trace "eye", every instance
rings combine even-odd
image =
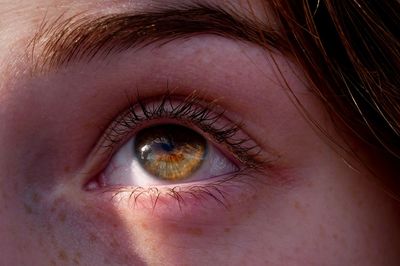
[[[138,96],[133,104],[112,121],[98,145],[91,160],[93,169],[89,166],[88,177],[84,182],[85,191],[102,192],[118,202],[132,202],[135,208],[155,210],[156,204],[170,208],[175,200],[180,211],[184,201],[187,206],[203,205],[209,199],[225,206],[229,198],[233,198],[243,192],[253,188],[256,182],[263,182],[259,173],[268,167],[268,163],[260,154],[259,146],[243,132],[241,125],[229,119],[225,110],[216,105],[214,101],[201,100],[194,95],[184,98],[167,93],[163,96],[142,100]]]
[[[149,187],[147,186],[178,184],[196,182],[237,172],[239,169],[233,162],[224,155],[209,141],[199,133],[185,126],[174,124],[159,124],[161,125],[150,126],[139,131],[125,144],[115,153],[108,166],[102,175],[101,180],[104,185],[134,186]]]

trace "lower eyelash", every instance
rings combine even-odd
[[[181,212],[185,206],[194,206],[186,201],[194,200],[196,205],[200,205],[209,201],[213,201],[225,209],[229,209],[230,204],[231,192],[235,189],[243,193],[250,189],[254,192],[260,184],[264,184],[257,175],[260,170],[244,168],[236,173],[230,175],[216,181],[205,183],[198,183],[181,186],[165,187],[134,187],[116,186],[108,188],[104,188],[96,191],[103,193],[111,193],[110,199],[113,201],[124,202],[128,202],[129,206],[134,209],[140,208],[150,209],[154,212],[159,204],[164,204],[170,208],[171,207],[170,200],[175,201]]]
[[[164,191],[160,191],[160,189],[156,187],[145,188],[141,187],[134,188],[132,191],[126,190],[122,190],[115,193],[112,197],[114,198],[126,193],[130,203],[134,208],[138,208],[138,204],[142,203],[143,198],[147,203],[151,201],[151,206],[146,207],[151,207],[154,212],[158,202],[159,203],[162,201],[167,201],[167,198],[176,201],[181,211],[186,202],[185,202],[189,197],[197,200],[197,202],[211,199],[215,201],[222,206],[227,209],[227,194],[228,193],[224,192],[215,185],[206,184],[199,186],[200,185],[193,186],[183,189],[180,186],[176,186],[172,188],[164,189]]]

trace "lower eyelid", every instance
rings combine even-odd
[[[112,210],[119,214],[121,219],[127,220],[130,225],[134,217],[141,217],[147,221],[157,219],[161,222],[168,221],[177,221],[181,224],[185,224],[232,223],[229,217],[233,214],[240,219],[248,217],[251,210],[259,206],[259,198],[272,197],[277,193],[283,193],[297,184],[298,181],[294,180],[295,173],[290,169],[283,168],[275,161],[262,168],[244,167],[234,174],[210,179],[204,181],[175,186],[163,186],[146,188],[121,186],[88,188],[84,187],[87,203],[91,206],[100,210]]]
[[[95,202],[101,206],[111,204],[116,208],[128,212],[156,215],[165,218],[175,219],[177,217],[184,215],[194,216],[201,213],[217,211],[228,211],[239,205],[247,204],[248,200],[254,197],[260,187],[260,180],[263,176],[257,176],[261,173],[250,174],[251,170],[248,173],[240,171],[239,173],[209,182],[199,182],[176,186],[164,186],[143,188],[141,187],[124,187],[120,186],[108,187],[88,191]]]

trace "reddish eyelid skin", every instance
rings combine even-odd
[[[224,181],[228,177],[218,177],[191,183],[157,187],[153,186],[149,188],[138,188],[126,186],[109,186],[103,182],[98,178],[96,182],[100,182],[99,186],[94,189],[88,189],[87,184],[84,188],[89,194],[89,198],[92,203],[100,208],[115,208],[128,215],[148,217],[150,219],[156,219],[168,221],[173,221],[177,220],[189,224],[201,222],[201,221],[211,223],[214,221],[216,212],[221,214],[220,221],[229,216],[229,213],[237,213],[249,211],[249,207],[256,205],[251,203],[256,199],[260,192],[274,194],[283,192],[295,187],[300,180],[292,170],[277,165],[278,161],[273,164],[269,164],[263,169],[247,169],[245,174],[233,174],[232,180]]]

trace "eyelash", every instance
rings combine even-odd
[[[116,148],[143,124],[158,119],[173,119],[186,125],[198,127],[202,132],[211,136],[218,144],[222,144],[232,152],[240,162],[250,167],[255,167],[261,164],[261,160],[258,157],[260,153],[259,146],[252,141],[249,137],[235,138],[235,136],[242,127],[242,123],[235,123],[224,118],[225,111],[217,106],[215,101],[210,103],[206,103],[194,92],[187,97],[180,101],[178,97],[173,96],[168,90],[161,98],[158,103],[146,101],[137,95],[135,104],[130,99],[128,109],[114,121],[110,128],[106,131],[102,147],[112,151]],[[221,120],[225,120],[224,125],[217,127],[217,125]],[[174,106],[173,102],[181,102]]]
[[[125,187],[118,187],[105,188],[103,192],[113,192],[112,199],[122,195],[127,195],[129,201],[133,200],[133,206],[137,206],[140,198],[146,195],[150,197],[152,210],[160,202],[160,198],[165,196],[176,200],[180,210],[185,200],[189,197],[198,200],[212,199],[227,208],[227,185],[237,188],[238,183],[243,183],[255,188],[256,181],[260,181],[254,175],[264,169],[265,161],[260,159],[260,147],[246,136],[240,138],[236,137],[242,127],[242,123],[235,123],[225,118],[225,111],[218,106],[215,101],[207,103],[194,92],[185,98],[173,95],[168,91],[161,96],[161,100],[142,99],[138,93],[135,103],[129,99],[129,106],[127,110],[116,118],[106,132],[99,148],[106,150],[110,157],[131,135],[148,122],[160,119],[169,119],[190,127],[196,127],[202,131],[202,135],[209,135],[218,144],[225,146],[243,166],[236,172],[219,180],[206,183],[181,186],[176,186],[169,188],[159,189],[155,187],[144,188],[140,187],[129,188]]]

